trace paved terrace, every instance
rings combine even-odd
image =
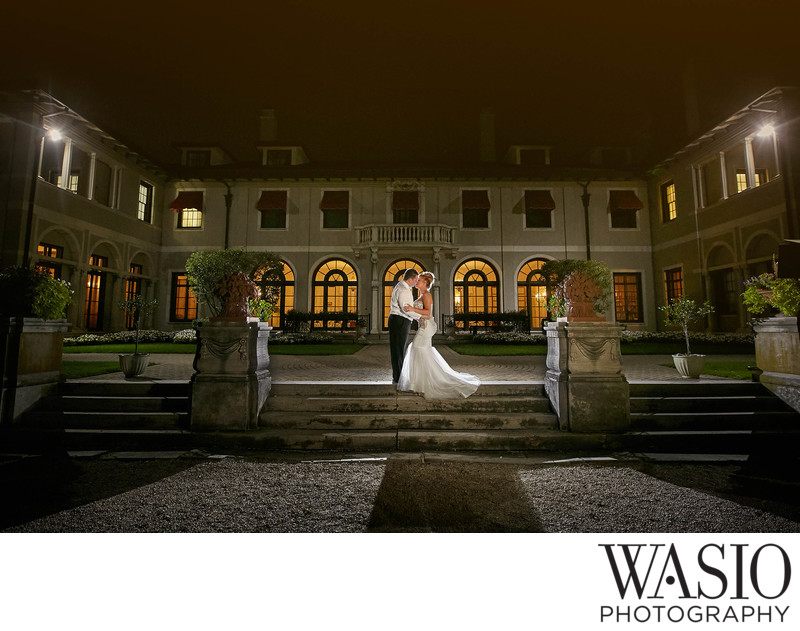
[[[390,354],[388,344],[368,345],[353,355],[314,356],[271,355],[270,373],[274,382],[330,381],[345,382],[391,382]],[[546,369],[544,356],[494,356],[484,357],[460,355],[446,346],[436,346],[444,358],[455,370],[472,373],[485,382],[543,381]],[[670,355],[632,355],[623,357],[624,372],[629,382],[684,381],[675,369]],[[156,365],[150,366],[143,375],[134,380],[188,380],[193,373],[193,354],[152,354],[150,362]],[[65,354],[65,361],[100,361],[109,359],[109,354],[87,354]],[[743,360],[755,362],[754,355],[708,355],[706,360]],[[118,372],[83,379],[88,380],[125,380],[124,374]],[[702,376],[700,381],[721,381],[716,377]]]

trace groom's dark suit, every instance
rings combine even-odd
[[[410,287],[405,281],[401,280],[394,286],[390,302],[390,313],[388,321],[390,350],[392,367],[392,383],[397,383],[400,377],[405,349],[410,329],[411,321],[415,319],[413,315],[403,312],[402,307],[413,303],[413,295]]]

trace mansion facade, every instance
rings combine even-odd
[[[606,318],[636,329],[656,330],[660,326],[658,306],[679,295],[710,300],[717,308],[711,327],[717,330],[744,330],[748,319],[738,298],[742,279],[769,269],[781,241],[800,238],[795,191],[798,143],[795,91],[775,88],[645,174],[631,169],[615,150],[604,165],[602,150],[588,156],[584,165],[560,166],[548,146],[512,146],[501,161],[478,161],[461,165],[321,165],[309,160],[302,147],[279,143],[271,110],[262,113],[259,163],[239,164],[216,146],[181,146],[181,166],[167,167],[138,154],[43,91],[0,92],[1,202],[3,209],[0,267],[28,261],[71,283],[75,296],[68,315],[74,331],[117,331],[130,325],[116,305],[125,297],[140,294],[160,299],[151,327],[163,329],[190,328],[194,319],[203,316],[187,284],[185,262],[193,252],[227,247],[274,252],[284,263],[273,327],[284,328],[288,311],[360,313],[376,336],[386,332],[390,289],[408,267],[432,271],[438,280],[433,289],[435,315],[440,323],[453,315],[527,311],[530,331],[541,329],[548,298],[539,267],[550,259],[589,258],[605,262],[613,272],[615,301]],[[333,327],[338,323],[319,319],[314,326]]]

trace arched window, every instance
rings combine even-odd
[[[455,314],[486,314],[498,312],[498,303],[499,285],[497,273],[491,264],[483,260],[474,259],[465,262],[456,271],[453,285]],[[485,315],[476,315],[476,317],[467,319],[456,317],[456,326],[463,328],[482,326],[489,326],[489,322]]]
[[[321,264],[315,272],[312,287],[314,313],[346,313],[355,314],[358,310],[358,292],[356,272],[350,264],[343,260],[331,259]],[[347,322],[340,319],[334,320],[326,317],[313,321],[314,328],[330,329],[339,328],[343,326],[355,326],[355,321]]]
[[[387,331],[391,295],[394,287],[398,281],[402,279],[405,270],[413,268],[420,274],[425,268],[417,261],[409,259],[402,259],[394,262],[386,269],[383,280],[383,319],[382,328]],[[419,294],[417,289],[413,287],[412,292],[415,300]]]
[[[274,307],[273,313],[269,321],[270,326],[281,329],[285,329],[285,319],[286,313],[294,308],[295,284],[295,279],[293,271],[285,261],[281,261],[282,269],[279,273],[279,278],[262,283],[256,275],[256,280],[262,292],[262,296],[273,303]]]
[[[540,271],[546,260],[542,259],[534,259],[527,262],[519,271],[517,281],[518,309],[527,311],[529,315],[530,329],[537,329],[542,327],[542,320],[547,319],[547,298],[546,281]]]

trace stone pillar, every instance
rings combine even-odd
[[[265,322],[252,321],[214,322],[197,325],[198,343],[194,364],[195,373],[192,377],[191,429],[204,431],[227,430],[252,430],[257,428],[259,413],[267,398],[271,387],[271,378],[269,370],[268,337],[272,327]]]
[[[548,352],[545,388],[553,409],[558,416],[560,430],[576,432],[625,432],[630,426],[629,385],[623,374],[620,348],[621,326],[605,322],[572,322],[560,321],[547,323]]]
[[[60,381],[64,334],[69,331],[70,325],[66,319],[52,320],[45,320],[34,318],[23,318],[21,323],[17,318],[5,318],[0,321],[0,360],[3,360],[2,381],[2,402],[0,406],[3,422],[11,422],[19,417]]]
[[[753,328],[756,335],[755,340],[756,364],[763,372],[759,379],[762,384],[795,409],[800,411],[800,333],[798,329],[798,317],[780,315],[755,322]]]

